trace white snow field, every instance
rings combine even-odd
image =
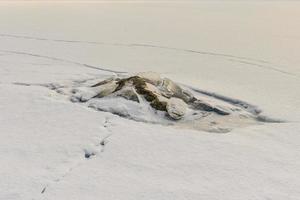
[[[300,200],[300,11],[300,3],[296,1],[237,1],[161,2],[157,1],[135,2],[105,2],[95,3],[74,3],[0,2],[0,200],[36,200],[40,199],[55,200],[184,200]],[[264,115],[284,121],[284,123],[262,123],[234,129],[227,133],[214,133],[171,126],[133,121],[107,112],[97,111],[79,103],[73,103],[65,96],[51,89],[58,84],[81,83],[86,80],[102,79],[119,74],[132,74],[145,71],[154,71],[179,83],[204,91],[244,101],[259,107]]]

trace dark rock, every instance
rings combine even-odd
[[[193,102],[192,105],[194,109],[202,110],[208,112],[214,112],[220,115],[229,115],[230,113],[220,108],[214,107],[200,100],[197,100]]]

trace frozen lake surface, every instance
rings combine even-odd
[[[274,200],[289,199],[294,200],[299,199],[300,175],[300,36],[300,3],[291,1],[256,1],[252,2],[185,2],[87,3],[0,3],[0,117],[0,199],[182,199],[270,199]],[[46,86],[106,77],[120,73],[132,74],[145,71],[154,71],[179,83],[212,93],[248,102],[260,108],[263,114],[286,122],[251,126],[234,130],[226,134],[211,133],[132,121],[104,112],[98,112],[80,105],[72,103]]]

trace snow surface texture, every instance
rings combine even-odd
[[[300,79],[299,42],[300,28],[299,13],[300,5],[296,2],[250,2],[237,3],[132,3],[72,4],[0,3],[0,159],[0,200],[67,200],[99,200],[150,200],[197,200],[201,199],[216,200],[299,200],[300,176]],[[218,134],[184,128],[139,122],[129,120],[107,112],[100,112],[77,103],[70,102],[68,92],[61,88],[61,94],[52,89],[67,85],[81,87],[86,80],[104,80],[112,76],[128,75],[140,71],[156,71],[164,77],[192,86],[195,92],[210,99],[214,97],[222,102],[231,97],[258,105],[264,115],[282,119],[287,123],[266,123],[237,128],[226,134]],[[232,104],[247,105],[230,98]],[[132,102],[122,98],[123,102]]]

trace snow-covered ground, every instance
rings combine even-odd
[[[300,3],[292,1],[246,2],[190,2],[96,3],[0,3],[0,195],[0,200],[33,199],[89,199],[111,200],[116,199],[143,199],[234,200],[247,199],[298,200],[300,196],[300,41]],[[119,73],[134,73],[143,71],[155,71],[180,83],[199,89],[242,100],[257,106],[268,116],[285,121],[285,123],[268,123],[237,128],[227,134],[221,134],[133,121],[105,112],[100,112],[70,101],[64,96],[50,89],[53,84],[79,83],[84,80],[107,77]]]

